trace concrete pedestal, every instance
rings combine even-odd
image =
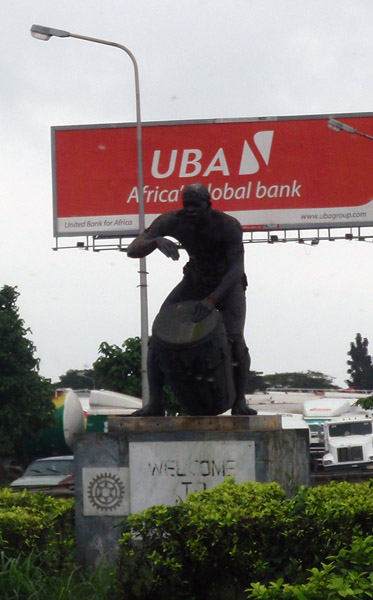
[[[124,417],[109,420],[109,430],[107,434],[85,434],[78,439],[75,446],[76,482],[76,518],[78,559],[81,564],[96,566],[104,556],[109,560],[115,558],[120,531],[117,525],[119,518],[157,504],[173,504],[186,498],[189,493],[213,487],[231,475],[237,481],[278,482],[288,495],[292,495],[300,485],[309,485],[310,479],[309,462],[309,434],[307,429],[282,429],[281,415],[266,416],[133,418]]]

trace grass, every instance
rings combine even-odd
[[[63,572],[51,573],[49,568],[44,567],[45,560],[43,555],[32,552],[26,557],[9,558],[1,551],[0,556],[0,600],[104,600],[108,599],[112,600],[114,596],[115,574],[113,568],[103,567],[94,572],[84,570],[72,564],[65,567]]]

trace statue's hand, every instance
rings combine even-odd
[[[212,312],[214,308],[214,303],[208,298],[206,298],[201,301],[197,303],[193,309],[191,314],[191,318],[193,322],[198,322],[202,320],[208,316]]]
[[[162,237],[157,237],[155,241],[159,250],[167,257],[175,261],[179,259],[179,251],[177,245],[169,239]]]

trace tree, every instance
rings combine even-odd
[[[70,369],[63,375],[59,376],[59,382],[53,384],[54,389],[61,388],[84,389],[99,389],[103,387],[100,381],[96,378],[94,370],[92,368],[83,370],[79,369]]]
[[[114,345],[110,345],[106,342],[102,342],[99,347],[99,351],[100,355],[93,365],[95,377],[100,380],[103,388],[121,393],[125,393],[137,397],[141,397],[141,341],[139,337],[125,339],[121,347]]]
[[[250,370],[246,384],[245,393],[248,394],[252,394],[258,391],[264,391],[266,388],[266,386],[263,375],[263,372],[259,372],[252,370]]]
[[[365,410],[373,410],[373,395],[372,395],[362,398],[358,398],[360,399],[356,400],[355,404],[360,406]]]
[[[139,337],[125,339],[121,347],[114,345],[110,345],[106,342],[101,343],[99,347],[99,351],[101,355],[93,365],[95,379],[100,381],[103,388],[121,393],[125,393],[140,398],[142,397],[141,384],[141,341]],[[179,402],[168,385],[164,385],[163,396],[165,408],[168,414],[175,414],[181,411]]]
[[[287,372],[264,375],[264,381],[267,387],[277,387],[301,389],[338,389],[333,383],[334,377],[318,372],[308,370],[307,372]]]
[[[367,338],[363,339],[360,333],[356,334],[355,342],[351,342],[348,354],[351,358],[346,362],[349,366],[347,371],[351,378],[345,382],[352,388],[363,390],[369,390],[373,389],[373,370],[372,359],[368,352],[368,347],[369,343]]]
[[[26,437],[36,438],[39,432],[45,427],[50,425],[53,421],[54,406],[52,400],[53,390],[50,380],[39,375],[39,360],[34,357],[35,347],[32,342],[27,336],[30,332],[19,315],[19,311],[16,304],[19,294],[14,287],[5,285],[0,291],[0,455],[6,455],[17,454],[19,459],[24,462],[22,439]]]

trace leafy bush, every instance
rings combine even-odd
[[[51,568],[58,570],[67,558],[71,556],[74,548],[74,499],[57,499],[41,494],[32,494],[26,491],[19,493],[13,493],[9,488],[0,489],[0,546],[8,558],[28,555],[32,548],[41,552],[47,549]]]
[[[228,589],[230,598],[234,598],[235,588],[243,590],[251,579],[248,572],[256,578],[261,577],[278,562],[278,542],[281,536],[280,528],[284,517],[286,495],[277,483],[263,484],[252,482],[236,484],[230,478],[221,485],[201,493],[191,494],[184,503],[174,506],[158,506],[149,508],[139,515],[131,515],[127,522],[127,530],[122,537],[120,548],[120,583],[127,598],[156,599],[171,597],[175,600],[179,598],[213,598],[216,590]],[[264,554],[269,560],[263,561]]]
[[[255,582],[247,591],[247,598],[254,600],[341,600],[341,598],[372,599],[373,575],[372,569],[373,559],[373,537],[369,536],[365,538],[355,538],[350,547],[341,549],[337,555],[329,557],[329,562],[320,568],[315,567],[311,569],[306,583],[295,585],[284,583],[283,577],[267,586]]]
[[[373,486],[370,482],[352,484],[333,482],[327,485],[313,488],[302,487],[292,499],[288,498],[278,484],[249,482],[237,484],[230,478],[222,484],[205,492],[191,494],[186,501],[174,506],[156,506],[128,517],[123,523],[124,533],[120,543],[118,581],[116,586],[114,570],[110,565],[95,574],[84,574],[73,562],[73,500],[57,500],[44,495],[25,492],[16,495],[8,490],[0,490],[0,545],[4,551],[0,558],[0,598],[6,600],[18,598],[99,600],[165,600],[243,600],[334,600],[346,597],[364,600],[372,597],[373,531]]]
[[[116,574],[113,565],[104,565],[95,571],[85,570],[75,564],[74,499],[57,499],[41,494],[32,494],[26,491],[15,493],[7,488],[0,490],[0,596],[1,600],[85,600],[115,600]]]
[[[357,483],[337,482],[333,481],[329,485],[308,488],[302,487],[294,497],[288,501],[287,516],[284,529],[285,542],[283,550],[284,569],[283,574],[289,579],[303,578],[304,571],[326,560],[329,555],[338,553],[340,549],[349,545],[356,536],[365,537],[373,531],[373,488],[370,482]]]
[[[302,596],[302,585],[312,585],[306,582],[309,569],[313,569],[313,580],[324,577],[336,567],[320,568],[329,555],[337,555],[340,561],[349,544],[354,544],[349,556],[351,561],[353,552],[358,553],[357,545],[371,534],[373,523],[373,487],[369,482],[354,484],[333,482],[326,486],[300,489],[293,499],[287,499],[284,492],[277,483],[265,484],[250,482],[237,484],[227,479],[223,484],[205,492],[192,494],[183,502],[176,506],[156,506],[128,518],[120,545],[119,585],[127,600],[160,600],[166,598],[194,600],[237,599],[247,597],[244,591],[250,583],[257,582],[250,593],[278,593],[267,598],[288,598],[281,595],[290,583],[300,586],[291,597],[299,600],[318,599],[326,596]],[[362,581],[366,579],[365,574],[358,574]],[[371,552],[367,546],[363,553]],[[271,588],[266,588],[272,580]]]

